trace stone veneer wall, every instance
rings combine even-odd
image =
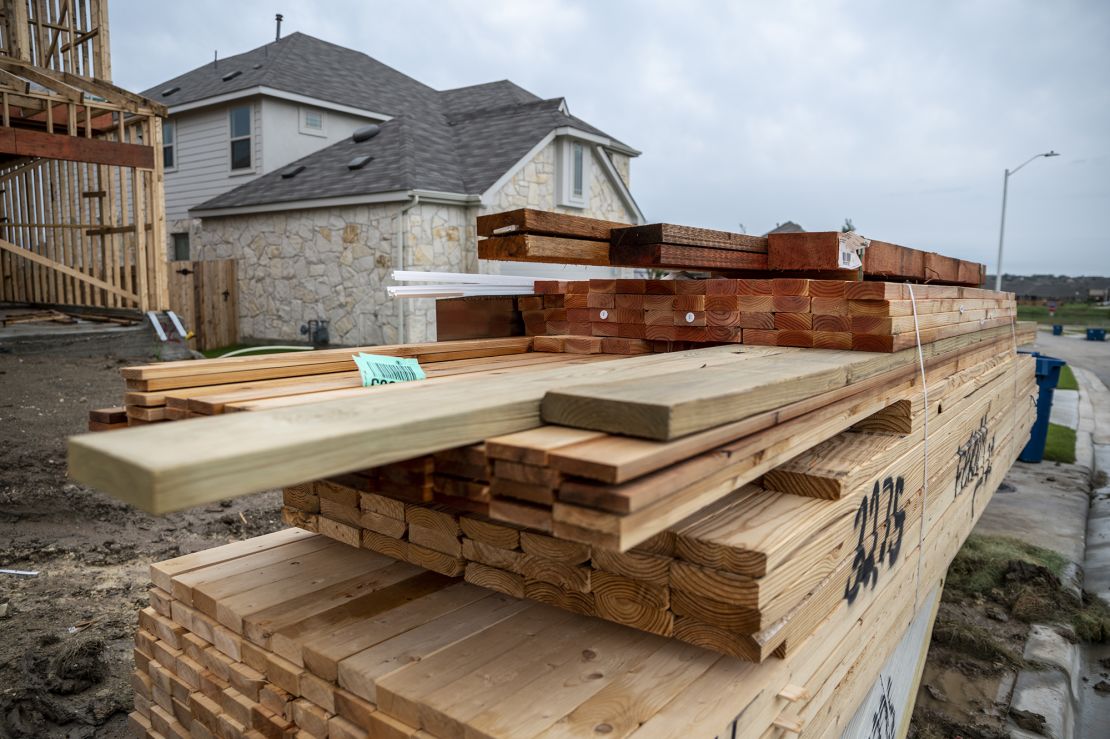
[[[557,145],[553,143],[540,151],[499,190],[491,195],[488,207],[483,208],[483,212],[497,212],[525,207],[562,212],[615,221],[630,222],[632,217],[604,171],[603,164],[597,160],[592,146],[588,148],[594,158],[590,167],[589,202],[586,208],[571,208],[557,205],[556,165]],[[627,182],[628,156],[614,155],[614,164],[619,175]]]
[[[240,334],[246,338],[303,342],[299,327],[312,319],[328,320],[331,342],[338,344],[370,344],[395,343],[398,338],[398,314],[396,304],[384,295],[395,256],[399,204],[387,204],[313,209],[203,219],[202,243],[196,250],[196,259],[238,258],[240,321]]]
[[[403,307],[385,293],[397,254],[399,203],[387,204],[312,209],[204,219],[190,228],[193,259],[238,258],[240,281],[240,334],[246,338],[303,342],[299,327],[311,319],[328,319],[332,343],[354,345],[394,343],[400,340],[399,321],[404,312],[404,342],[435,341],[434,300],[405,300]],[[419,203],[405,213],[405,269],[465,272],[496,271],[496,263],[478,263],[475,219],[478,214],[525,207],[553,210],[624,222],[633,219],[597,160],[591,168],[589,208],[575,209],[556,206],[556,148],[553,143],[539,152],[481,207]],[[614,163],[622,179],[627,176],[628,158],[617,155]]]

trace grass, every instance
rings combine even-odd
[[[1050,316],[1047,307],[1040,305],[1018,305],[1018,320],[1030,320],[1049,325],[1056,324],[1100,327],[1105,326],[1110,326],[1110,306],[1100,306],[1084,303],[1063,303],[1058,305],[1055,316]]]
[[[258,345],[244,344],[236,344],[219,348],[206,350],[202,352],[206,358],[217,358],[229,352]],[[266,354],[283,353],[291,352],[296,350],[276,348],[256,351],[248,354],[238,356],[254,356]]]
[[[1066,390],[1078,390],[1078,385],[1073,372],[1069,365],[1066,364],[1061,367],[1061,369],[1057,385],[1057,389]]]
[[[1061,622],[1070,624],[1080,639],[1095,642],[1110,641],[1110,609],[1104,601],[1085,593],[1080,600],[1061,586],[1059,578],[1068,562],[1064,556],[1054,551],[1035,546],[1016,538],[972,534],[966,541],[949,568],[945,594],[980,602],[986,600],[1005,606],[1013,617],[1025,623]],[[970,649],[970,642],[990,643],[965,627],[962,632],[951,634],[952,642]],[[1001,654],[994,654],[992,658],[1006,657]]]
[[[947,587],[971,596],[981,596],[1003,586],[1012,561],[1019,561],[1036,566],[1043,567],[1058,577],[1068,561],[1057,552],[1032,545],[1015,538],[996,536],[984,536],[972,534],[966,541],[950,567]]]
[[[1062,425],[1050,423],[1047,434],[1043,459],[1047,461],[1071,464],[1075,462],[1076,434],[1075,430]]]

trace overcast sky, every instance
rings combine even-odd
[[[1110,3],[981,0],[900,2],[779,2],[503,0],[320,1],[192,0],[186,3],[110,0],[114,81],[133,90],[145,89],[220,56],[230,56],[273,40],[275,11],[284,13],[283,33],[299,31],[358,50],[440,90],[506,78],[545,98],[566,97],[571,112],[644,153],[632,163],[632,190],[648,220],[763,233],[789,218],[809,230],[834,230],[849,216],[862,235],[984,262],[995,268],[1003,172],[1039,152],[1057,149],[1063,156],[1035,161],[1011,179],[1004,270],[1013,273],[1110,274]]]

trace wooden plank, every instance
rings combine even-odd
[[[752,360],[759,352],[737,355],[712,348],[685,354],[660,354],[624,358],[619,362],[604,362],[523,373],[510,378],[496,378],[497,393],[488,393],[490,378],[479,376],[448,377],[382,387],[360,397],[278,409],[261,415],[238,413],[193,420],[188,424],[166,423],[139,430],[125,429],[112,434],[90,434],[70,440],[70,471],[73,476],[149,510],[162,512],[246,492],[287,485],[409,458],[538,426],[541,399],[550,387],[607,376],[631,380],[673,370]],[[411,400],[414,388],[422,400],[415,405]],[[214,444],[217,435],[227,441]]]
[[[154,168],[154,150],[150,146],[79,137],[11,127],[0,129],[0,153],[18,156],[37,157],[148,169]]]
[[[564,425],[664,440],[727,423],[776,406],[769,396],[781,393],[779,405],[847,385],[846,374],[858,381],[890,369],[917,361],[916,339],[907,334],[896,337],[874,336],[875,346],[895,351],[885,360],[875,355],[830,351],[799,354],[788,363],[747,363],[742,378],[722,368],[705,367],[692,371],[648,378],[636,383],[581,384],[566,390],[551,390],[543,401],[544,420]],[[929,342],[925,354],[930,357],[1003,335],[1011,318],[999,318],[965,326],[958,325],[922,332],[922,342]],[[861,344],[874,338],[856,335],[853,340]]]
[[[616,247],[638,247],[665,244],[713,248],[766,254],[768,249],[768,238],[716,230],[661,223],[615,229],[611,234],[611,243]]]
[[[610,262],[609,252],[610,248],[608,241],[596,241],[527,234],[492,237],[478,241],[478,255],[480,259],[565,264],[608,266]]]
[[[889,279],[966,285],[976,287],[980,284],[981,265],[872,239],[863,254],[863,273],[874,279]],[[768,239],[769,269],[790,270],[837,270],[845,268],[841,261],[841,244],[846,242],[846,234],[835,232],[807,232],[799,233],[769,234]],[[853,268],[844,272],[855,272]]]
[[[526,208],[516,210],[480,215],[476,219],[477,235],[483,237],[501,236],[509,234],[522,233],[609,241],[611,229],[626,227],[626,223],[613,222],[561,213]]]
[[[556,426],[542,426],[515,434],[487,439],[485,445],[487,455],[491,458],[511,461],[534,465],[546,465],[553,450],[603,437],[601,432],[592,431]]]
[[[151,565],[150,576],[156,586],[168,592],[172,589],[172,578],[188,572],[288,544],[311,536],[306,532],[295,529],[286,529],[269,534],[216,548],[185,555]]]
[[[635,245],[622,243],[611,245],[609,252],[609,265],[614,266],[651,268],[681,270],[688,269],[721,270],[766,270],[766,255],[758,252],[665,244]]]
[[[553,508],[554,532],[556,536],[615,550],[624,551],[675,524],[797,454],[798,450],[810,447],[834,435],[885,406],[906,389],[904,385],[890,390],[890,395],[868,395],[859,399],[850,398],[835,405],[836,411],[826,410],[820,422],[804,417],[780,424],[767,431],[684,463],[686,467],[696,470],[689,477],[694,480],[677,489],[671,483],[660,487],[649,475],[641,484],[631,483],[621,491],[622,495],[655,501],[645,506],[629,502],[629,508],[640,508],[631,514],[619,515],[557,502]]]
[[[362,352],[404,357],[426,357],[423,361],[436,361],[431,357],[460,352],[490,352],[481,356],[494,356],[499,349],[529,350],[532,339],[525,337],[507,337],[505,338],[435,342],[400,345],[387,345],[317,350],[301,352],[213,359],[201,361],[186,360],[122,368],[121,375],[128,380],[166,379],[173,377],[188,379],[200,375],[218,375],[235,371],[254,372],[264,369],[292,367],[305,367],[305,374],[312,372],[306,366],[349,360],[352,353]],[[358,370],[351,360],[351,370]]]
[[[43,256],[28,249],[23,248],[0,238],[0,249],[29,261],[78,280],[87,285],[93,286],[128,300],[134,300],[138,297],[132,293],[84,273],[71,267]],[[38,302],[49,302],[44,299]]]
[[[556,424],[666,441],[744,418],[841,387],[846,383],[846,370],[842,358],[799,356],[789,367],[780,362],[748,363],[742,376],[731,370],[707,368],[660,376],[635,383],[604,383],[548,392],[543,401],[543,420]]]

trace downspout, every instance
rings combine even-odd
[[[401,207],[399,215],[399,230],[398,249],[399,253],[397,260],[399,270],[406,270],[406,241],[405,214],[413,207],[419,203],[420,197],[419,193],[412,193],[410,201]],[[405,298],[396,298],[398,317],[398,343],[405,344]]]

